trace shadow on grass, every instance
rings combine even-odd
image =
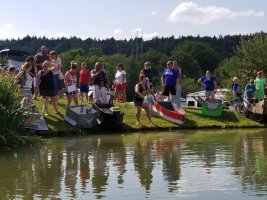
[[[235,114],[236,113],[234,113],[230,111],[223,111],[221,116],[207,116],[203,115],[201,111],[199,112],[197,112],[193,110],[191,111],[192,110],[187,110],[188,113],[192,113],[191,114],[196,116],[205,120],[211,120],[225,123],[229,122],[238,123],[239,121],[239,120]]]

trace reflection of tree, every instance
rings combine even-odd
[[[98,194],[104,191],[105,191],[105,187],[107,184],[107,182],[109,174],[109,169],[107,165],[108,155],[108,153],[105,146],[102,142],[100,138],[98,138],[97,145],[96,149],[93,155],[94,162],[94,166],[92,178],[92,183],[94,191],[94,193],[96,193]],[[100,196],[97,196],[97,198],[100,198]]]
[[[89,155],[88,151],[82,151],[80,155],[80,179],[82,187],[81,189],[86,190],[86,184],[90,177],[89,159]]]
[[[151,186],[153,176],[152,175],[152,170],[153,168],[151,155],[152,141],[150,140],[148,140],[146,144],[142,145],[140,141],[138,139],[134,153],[134,163],[136,171],[138,172],[141,185],[144,186],[147,191],[151,190],[150,189],[150,184]]]
[[[118,184],[123,184],[124,181],[123,176],[126,171],[125,167],[126,163],[126,150],[123,146],[123,145],[119,146],[114,147],[114,151],[113,155],[114,161],[114,166],[116,166],[118,171],[118,173],[117,180]]]
[[[79,156],[77,152],[70,150],[72,149],[67,149],[66,159],[65,174],[65,187],[69,189],[69,192],[72,198],[74,198],[77,196],[76,189],[77,180],[78,168],[78,156]]]
[[[170,192],[171,192],[178,189],[177,185],[179,178],[180,180],[181,173],[180,164],[181,154],[180,149],[181,139],[177,134],[177,136],[170,138],[165,138],[161,140],[160,140],[156,143],[157,151],[162,154],[163,166],[163,177],[164,175],[166,182],[167,180],[169,184],[168,187]]]

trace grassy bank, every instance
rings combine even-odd
[[[116,105],[125,113],[123,122],[124,124],[122,132],[130,132],[144,130],[165,130],[188,129],[192,129],[215,128],[261,128],[266,127],[262,124],[248,119],[241,115],[236,116],[233,112],[227,111],[223,111],[222,117],[206,117],[201,114],[201,110],[197,109],[186,109],[186,119],[184,125],[178,125],[171,122],[165,120],[161,117],[157,115],[153,115],[152,118],[153,124],[151,125],[149,124],[146,116],[144,111],[142,111],[141,118],[142,126],[136,125],[135,114],[135,108],[133,104],[129,103],[117,103]],[[63,117],[56,114],[53,109],[51,104],[50,109],[51,111],[49,116],[44,116],[50,131],[52,134],[61,133],[71,133],[80,132],[80,130],[70,125],[64,121]],[[60,99],[59,103],[60,110],[64,115],[66,111],[65,107],[66,105],[66,99]],[[97,127],[96,128],[84,130],[89,133],[101,132],[105,130],[103,130]],[[42,100],[35,100],[34,102],[37,107],[42,110]]]

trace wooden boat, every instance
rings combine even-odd
[[[87,129],[92,128],[101,123],[99,116],[99,112],[92,108],[87,106],[88,105],[79,105],[77,106],[71,106],[67,109],[66,114],[65,118],[64,116],[65,121],[78,128],[82,128]]]
[[[185,112],[183,109],[179,109],[176,104],[173,103],[169,101],[160,101],[156,102],[156,100],[153,104],[153,111],[157,113],[165,119],[174,123],[179,124],[183,124],[185,120]]]
[[[202,103],[202,114],[206,116],[211,116],[218,117],[222,115],[222,100],[218,99],[206,99],[204,100],[203,98]]]
[[[243,112],[246,117],[251,119],[255,121],[263,122],[267,122],[267,98],[263,98],[265,99],[259,101],[258,99],[250,99],[244,98],[243,103]]]
[[[102,121],[100,124],[101,127],[108,130],[117,130],[122,128],[123,122],[124,112],[121,111],[119,107],[114,107],[113,104],[107,103],[108,104],[102,103],[93,103],[92,108],[99,112],[100,114],[100,119],[102,119]]]

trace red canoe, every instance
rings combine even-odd
[[[153,111],[157,112],[157,113],[165,119],[172,122],[179,124],[183,124],[185,119],[185,112],[183,109],[179,109],[176,104],[173,103],[168,101],[160,101],[158,102],[154,102],[153,107]]]

